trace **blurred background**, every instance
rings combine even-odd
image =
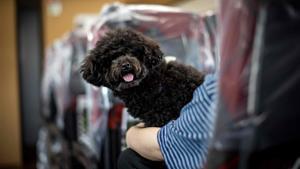
[[[0,169],[116,169],[116,162],[119,154],[126,146],[124,138],[127,128],[137,122],[128,113],[123,103],[112,95],[111,91],[104,87],[96,88],[83,81],[80,75],[79,68],[88,51],[94,47],[96,42],[102,38],[108,30],[127,27],[137,30],[157,41],[165,55],[180,62],[191,65],[205,73],[218,72],[219,77],[217,113],[217,117],[214,135],[209,147],[208,158],[205,167],[209,169],[296,169],[300,168],[300,134],[299,130],[300,110],[299,102],[300,88],[300,47],[300,4],[295,0],[218,0],[217,5],[212,0],[121,0],[117,2],[110,0],[0,0],[0,74]]]
[[[85,112],[85,105],[92,104],[89,99],[77,98],[76,103],[66,96],[63,89],[52,89],[65,84],[58,75],[49,75],[45,72],[58,69],[70,69],[65,67],[53,68],[53,65],[68,64],[63,61],[53,61],[55,57],[51,55],[62,57],[68,57],[68,48],[73,51],[77,50],[79,42],[86,44],[87,38],[81,33],[74,33],[77,27],[86,32],[90,29],[90,25],[95,22],[95,17],[99,20],[102,8],[105,4],[112,4],[114,0],[0,0],[0,49],[1,53],[0,62],[1,77],[0,84],[0,150],[0,168],[45,168],[75,168],[69,166],[59,166],[61,161],[72,163],[76,163],[79,159],[74,160],[73,150],[80,144],[73,144],[81,139],[88,146],[90,141],[83,136],[79,136],[81,132],[91,137],[89,133],[98,131],[80,131],[82,130],[91,130],[87,128],[77,130],[80,119],[79,115],[68,117],[59,117],[59,112],[75,112],[79,109]],[[188,13],[192,12],[197,15],[205,13],[216,8],[214,2],[209,0],[121,0],[120,2],[126,4],[159,4],[182,9]],[[84,158],[92,158],[87,160],[81,158],[82,168],[93,168],[95,163],[115,155],[99,156],[95,157],[88,151]],[[112,99],[106,102],[113,103],[102,109],[110,112],[113,104],[116,111],[120,105]],[[116,144],[122,144],[120,138],[120,143],[108,144],[112,149],[122,147]],[[63,104],[73,104],[72,110],[68,110]],[[114,168],[113,164],[106,164],[101,168]],[[89,48],[84,45],[78,48],[84,52]],[[83,87],[86,93],[93,93],[88,87]],[[106,152],[119,152],[115,150],[102,150],[102,154]],[[81,122],[87,121],[91,118],[81,115],[85,117]],[[176,22],[176,16],[167,19]],[[47,82],[53,76],[55,83]],[[95,96],[88,95],[87,97],[97,97],[98,92],[94,92]],[[67,127],[71,127],[71,133],[65,131]],[[77,45],[69,46],[66,41]],[[121,137],[119,131],[115,137]],[[65,124],[67,120],[72,124]],[[70,159],[65,159],[66,156],[71,157]],[[55,160],[55,157],[63,156]],[[59,99],[68,100],[64,102]],[[103,100],[99,101],[102,105]],[[77,84],[82,82],[73,82]],[[77,154],[82,152],[78,150]]]

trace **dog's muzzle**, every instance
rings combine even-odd
[[[132,68],[131,64],[127,63],[123,63],[125,64],[122,64],[121,70],[122,72],[120,73],[124,74],[128,73],[133,70],[132,69]]]
[[[131,64],[127,63],[123,63],[121,67],[121,72],[122,80],[123,78],[124,82],[128,82],[128,83],[133,81],[135,77],[134,71]]]

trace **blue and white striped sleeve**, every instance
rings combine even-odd
[[[203,84],[196,89],[193,95],[193,100],[181,109],[181,114],[179,118],[175,120],[170,122],[161,128],[157,136],[161,151],[168,168],[169,169],[198,169],[202,168],[205,161],[208,149],[208,143],[211,138],[213,133],[213,128],[215,119],[215,115],[214,106],[215,108],[216,82],[215,75],[207,75]]]

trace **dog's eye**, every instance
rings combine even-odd
[[[141,47],[135,47],[137,48],[133,49],[133,53],[136,55],[139,55],[144,53],[144,49]]]
[[[152,59],[151,62],[151,64],[155,65],[157,62],[156,60]]]

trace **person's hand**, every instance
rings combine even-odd
[[[145,128],[145,124],[142,122],[139,123],[129,128],[126,133],[126,145],[127,143],[128,147],[131,147],[131,144],[129,144],[135,141],[135,139],[130,139],[132,135],[133,138],[134,136],[135,138],[135,136],[140,129]]]
[[[126,134],[126,142],[129,148],[131,148],[142,156],[150,160],[156,161],[160,161],[163,160],[163,159],[157,139],[157,134],[160,129],[161,128],[153,127],[145,127],[145,123],[138,123],[138,124],[129,128]]]
[[[145,123],[141,122],[137,124],[134,126],[141,128],[145,128]]]

